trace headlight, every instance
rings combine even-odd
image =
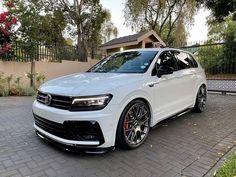
[[[112,97],[112,95],[110,94],[106,95],[90,96],[74,98],[72,102],[72,107],[71,111],[87,111],[100,110],[106,107],[106,106],[110,101]]]

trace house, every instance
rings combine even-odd
[[[120,51],[129,49],[142,48],[162,47],[163,47],[167,46],[166,45],[156,33],[156,32],[152,30],[150,31],[143,31],[136,34],[131,35],[113,39],[110,41],[100,46],[104,55],[108,55],[112,53]]]

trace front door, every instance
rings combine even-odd
[[[180,100],[181,95],[180,94],[182,93],[181,88],[181,84],[178,79],[176,74],[178,69],[177,64],[177,62],[174,55],[174,51],[164,51],[157,60],[157,69],[162,66],[172,67],[174,72],[172,73],[174,74],[162,75],[159,79],[156,75],[152,76],[152,82],[156,84],[153,85],[155,102],[155,106],[153,109],[154,117],[153,124],[155,124],[161,120],[172,115],[176,113],[181,109]]]

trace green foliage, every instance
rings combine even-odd
[[[13,2],[10,0],[3,0],[2,2],[5,6],[7,10],[8,11],[2,12],[0,12],[0,58],[4,60],[7,60],[11,58],[12,57],[11,44],[11,43],[14,38],[15,28],[16,22],[17,24],[17,19],[12,11],[13,11],[14,7],[15,7]]]
[[[0,97],[3,96],[32,96],[36,93],[34,89],[30,87],[23,88],[21,84],[21,80],[23,78],[18,76],[16,77],[12,76],[14,75],[6,76],[5,77],[4,73],[0,73]],[[38,78],[37,79],[39,83],[40,83],[44,82],[45,76],[42,74],[38,74]]]
[[[16,4],[16,8],[14,12],[18,17],[21,25],[17,33],[20,44],[22,50],[20,50],[28,55],[25,56],[31,59],[38,59],[38,45],[40,44],[46,46],[52,46],[61,45],[65,44],[65,40],[62,33],[66,26],[66,20],[61,9],[53,9],[46,3],[40,0],[34,1],[36,0],[20,0],[15,3]],[[49,11],[49,7],[51,11]]]
[[[45,82],[45,78],[46,78],[44,74],[42,73],[36,73],[36,79],[37,87],[38,87]]]
[[[233,13],[224,18],[224,21],[219,22],[214,20],[213,16],[208,19],[209,29],[208,36],[211,42],[224,42],[225,44],[222,50],[222,54],[220,59],[221,63],[222,70],[226,70],[230,72],[229,73],[235,74],[236,73],[235,69],[236,65],[235,56],[236,58],[236,21],[234,18],[236,12]]]
[[[211,41],[224,41],[229,43],[232,42],[236,42],[236,21],[233,17],[236,12],[234,12],[225,18],[224,21],[220,22],[215,21],[213,17],[211,17],[208,19],[209,29],[208,36]]]
[[[0,96],[8,96],[8,91],[6,87],[6,80],[4,76],[4,73],[0,72]]]
[[[101,37],[102,43],[105,43],[111,40],[112,37],[115,37],[115,39],[118,35],[118,30],[116,26],[115,28],[115,26],[111,21],[111,15],[109,11],[108,10],[106,19],[102,25],[101,30],[101,35],[100,33]]]
[[[222,63],[222,58],[221,60],[223,53],[223,46],[219,45],[220,46],[209,46],[199,47],[198,54],[198,60],[201,64],[204,69],[205,69],[207,73],[211,74],[215,74],[211,72],[214,71],[216,71],[221,67]]]
[[[13,0],[15,4],[14,14],[18,16],[20,24],[17,34],[17,40],[20,44],[19,53],[15,52],[16,57],[20,61],[22,56],[29,61],[33,59],[39,59],[40,55],[37,54],[41,51],[38,46],[44,46],[52,52],[57,57],[61,58],[67,56],[85,61],[87,57],[87,52],[91,53],[93,58],[102,42],[102,37],[100,34],[102,30],[102,25],[109,17],[109,11],[103,8],[99,0],[93,0],[83,1],[77,0],[73,1],[61,0],[60,1],[54,0]],[[73,47],[73,41],[77,41],[77,47],[74,47],[73,50],[66,50],[67,46]],[[113,31],[117,34],[117,29]],[[65,40],[64,36],[68,36]]]
[[[212,11],[212,15],[214,16],[214,20],[215,19],[219,22],[224,21],[224,17],[228,16],[231,13],[235,11],[236,11],[236,0],[197,0],[198,5],[204,4],[203,5]],[[236,18],[236,15],[235,16]]]
[[[106,9],[103,9],[101,5],[99,8],[100,10],[100,14],[95,17],[95,18],[91,20],[91,27],[87,26],[87,28],[91,28],[94,30],[91,30],[90,35],[88,35],[87,41],[88,47],[88,51],[91,55],[91,58],[95,59],[96,58],[98,54],[97,52],[99,49],[101,44],[107,42],[112,38],[110,37],[117,37],[118,33],[118,30],[111,21],[111,16],[110,12]]]
[[[17,88],[20,88],[20,82],[22,77],[17,76],[15,80],[15,84],[17,85]]]
[[[236,151],[231,158],[227,161],[224,164],[219,170],[216,174],[215,176],[218,177],[235,177],[236,175]]]
[[[172,0],[140,0],[126,0],[125,9],[125,13],[126,25],[130,26],[137,31],[148,30],[152,30],[156,31],[165,42],[170,45],[183,45],[186,41],[187,34],[186,29],[193,21],[193,17],[196,11],[196,4],[195,0],[178,0],[180,1]]]
[[[35,92],[34,88],[30,87],[26,88],[25,87],[22,91],[21,97],[22,96],[34,96],[36,94],[36,90]]]

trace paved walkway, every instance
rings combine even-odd
[[[31,105],[33,99],[28,97],[18,97],[0,98],[0,177],[11,176],[17,177],[26,176],[34,177],[39,176],[46,177],[44,176],[79,177],[98,177],[117,176],[132,177],[136,176],[145,177],[157,177],[202,176],[206,175],[223,156],[227,152],[235,146],[236,142],[236,96],[209,95],[209,98],[206,111],[201,114],[193,113],[189,113],[174,119],[169,119],[163,122],[150,132],[150,135],[144,145],[137,149],[132,151],[117,150],[101,155],[96,155],[80,154],[64,152],[40,140],[34,133]]]

